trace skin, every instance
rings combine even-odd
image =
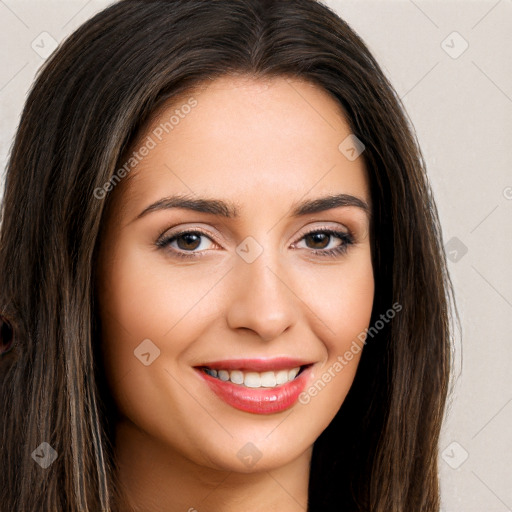
[[[167,511],[306,511],[312,445],[337,413],[352,383],[361,353],[356,354],[308,404],[298,403],[281,413],[253,414],[233,408],[211,392],[192,367],[202,362],[236,358],[292,356],[313,362],[310,384],[323,377],[370,323],[375,283],[370,255],[369,214],[356,206],[340,207],[292,218],[290,211],[296,202],[342,193],[356,196],[371,206],[366,169],[362,156],[351,162],[337,147],[351,132],[336,101],[322,89],[301,80],[282,77],[267,80],[233,76],[213,80],[192,93],[198,105],[176,125],[114,190],[113,201],[103,226],[97,270],[97,290],[102,326],[102,346],[109,385],[120,412],[115,442],[120,478],[126,494],[122,510]],[[160,209],[135,219],[149,205],[173,193],[218,199],[238,205],[239,217],[235,219],[183,209]],[[332,249],[344,242],[335,236],[318,241],[304,236],[327,229],[350,231],[355,239],[344,254],[328,257],[312,252]],[[131,150],[136,150],[152,131],[190,98],[190,93],[183,101],[167,104],[145,127]],[[197,241],[178,238],[163,249],[155,246],[159,236],[196,228],[208,234]],[[235,250],[250,236],[264,249],[255,261],[249,264]],[[134,350],[148,338],[161,353],[146,367],[134,354]],[[247,465],[236,453],[251,442],[262,456],[255,465]],[[173,255],[173,250],[204,255],[183,260]]]

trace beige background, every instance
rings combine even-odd
[[[365,40],[402,98],[414,126],[427,161],[429,174],[440,212],[462,323],[462,336],[456,339],[456,379],[441,443],[440,469],[444,512],[503,512],[512,510],[512,477],[508,466],[512,463],[512,379],[510,368],[512,358],[510,318],[512,314],[512,81],[512,0],[473,1],[365,0],[332,0],[324,2],[335,9]],[[0,143],[1,189],[9,150],[23,104],[36,72],[55,43],[61,41],[83,22],[112,2],[95,0],[0,0]]]

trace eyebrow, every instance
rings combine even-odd
[[[239,208],[236,204],[225,202],[221,200],[177,195],[163,198],[153,203],[144,209],[134,220],[139,219],[152,212],[163,210],[180,208],[202,213],[211,214],[230,219],[234,219],[239,217]],[[291,216],[295,217],[317,213],[340,207],[356,207],[362,209],[369,217],[371,212],[368,203],[361,198],[348,194],[337,194],[299,202],[292,204]]]

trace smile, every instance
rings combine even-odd
[[[194,368],[197,373],[213,394],[227,404],[236,409],[254,414],[270,414],[284,411],[295,405],[300,394],[313,377],[312,372],[313,363],[301,360],[288,358],[279,358],[275,359],[227,360],[203,364]]]
[[[236,370],[217,370],[205,367],[202,371],[213,377],[225,382],[229,381],[235,384],[251,388],[273,388],[285,384],[294,380],[301,371],[301,367],[297,367],[289,369],[284,369],[277,371],[256,372]]]

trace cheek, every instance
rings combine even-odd
[[[374,279],[369,248],[363,257],[355,258],[346,264],[331,268],[321,278],[317,277],[311,281],[316,283],[315,289],[308,291],[308,305],[319,319],[317,336],[322,340],[324,351],[324,360],[314,370],[310,386],[299,396],[299,403],[309,410],[323,416],[326,425],[334,418],[352,385],[364,345],[364,334],[369,325],[371,317],[374,297]]]
[[[132,378],[141,365],[141,361],[136,357],[137,349],[143,342],[150,347],[146,340],[160,340],[161,334],[172,326],[173,316],[167,305],[174,303],[169,300],[174,291],[173,286],[164,286],[161,276],[159,282],[147,263],[148,259],[139,252],[129,248],[128,244],[121,240],[116,247],[115,252],[109,255],[108,262],[103,266],[98,285],[99,302],[102,328],[102,350],[109,381],[112,387],[130,372]],[[150,355],[154,358],[160,349],[157,344]]]
[[[329,337],[329,345],[332,345],[338,351],[347,349],[347,345],[357,338],[368,326],[371,318],[374,296],[374,281],[371,267],[361,272],[355,272],[340,279],[340,283],[339,292],[332,299],[333,308],[330,311],[330,317],[335,335],[332,341]]]
[[[156,263],[154,254],[142,249],[134,250],[135,242],[121,240],[116,247],[116,251],[104,267],[98,285],[99,302],[102,327],[102,349],[108,379],[114,394],[126,385],[125,376],[129,374],[132,381],[141,373],[148,356],[141,357],[149,352],[152,370],[160,366],[169,366],[169,362],[178,361],[182,353],[189,348],[190,341],[200,337],[202,325],[198,318],[215,315],[211,301],[204,300],[218,278],[214,273],[198,270],[192,283],[190,269],[186,272],[178,271],[166,262],[164,257]],[[137,382],[141,387],[144,382]]]
[[[308,298],[307,305],[317,317],[320,331],[319,336],[322,340],[328,353],[326,357],[330,358],[335,353],[344,352],[350,345],[368,326],[371,318],[374,296],[374,279],[369,248],[343,264],[318,269],[309,275],[301,292],[302,296]]]
[[[102,329],[102,350],[105,370],[110,391],[121,414],[155,431],[159,420],[159,411],[164,410],[159,395],[155,390],[162,390],[171,405],[180,399],[169,389],[169,359],[176,358],[183,348],[180,344],[183,334],[178,332],[182,326],[180,320],[186,312],[185,305],[189,300],[183,297],[185,291],[173,281],[166,282],[165,274],[147,263],[149,259],[148,255],[136,250],[120,241],[116,248],[115,258],[109,258],[110,262],[104,267],[98,287],[99,301]],[[164,340],[172,341],[163,345],[163,335],[168,333]]]

